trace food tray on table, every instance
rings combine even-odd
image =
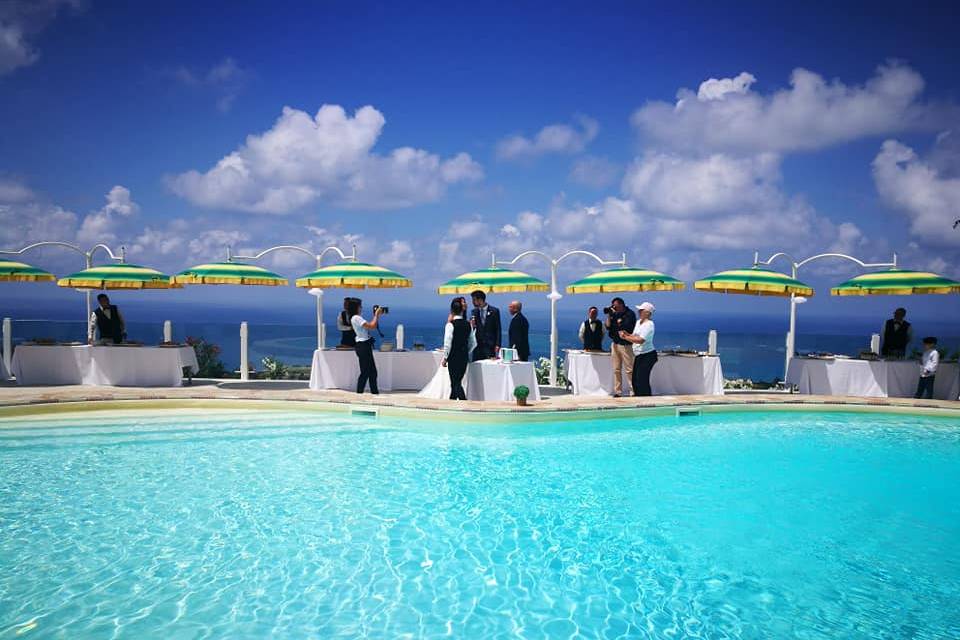
[[[705,354],[692,350],[680,349],[667,349],[657,352],[661,355],[670,356],[686,357],[695,358]]]

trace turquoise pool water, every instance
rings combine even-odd
[[[504,425],[416,423],[396,419],[353,419],[336,414],[253,411],[74,415],[0,421],[0,638],[378,637],[681,638],[957,638],[960,629],[960,420],[906,415],[772,412]]]

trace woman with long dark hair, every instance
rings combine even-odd
[[[466,395],[462,383],[470,358],[470,354],[476,347],[476,339],[474,331],[470,324],[465,318],[465,301],[461,298],[455,298],[450,305],[450,314],[445,328],[443,349],[444,355],[441,365],[448,368],[451,387],[450,400],[466,400]]]
[[[373,354],[374,340],[370,335],[369,330],[378,328],[378,323],[382,312],[380,308],[375,307],[373,318],[368,322],[361,316],[362,308],[362,301],[357,298],[350,298],[347,304],[347,312],[350,317],[352,329],[355,333],[355,349],[360,369],[357,385],[357,393],[362,394],[368,382],[372,394],[379,394],[377,383],[377,369]]]

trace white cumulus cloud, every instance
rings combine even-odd
[[[648,153],[635,161],[628,170],[623,182],[623,192],[645,209],[680,218],[704,216],[739,208],[765,206],[779,197],[776,184],[780,180],[779,159],[775,154],[761,154],[745,157],[736,157],[725,154],[715,154],[704,158],[690,157],[664,153]]]
[[[886,140],[873,162],[873,175],[877,190],[885,202],[905,215],[910,223],[910,233],[933,246],[960,246],[960,230],[953,229],[952,225],[960,216],[960,176],[944,175],[938,167],[920,158],[913,149],[895,140]]]
[[[644,137],[662,147],[676,150],[752,152],[780,152],[816,149],[868,136],[889,134],[893,132],[936,128],[944,116],[943,108],[920,101],[925,82],[917,72],[904,64],[890,63],[879,67],[874,76],[861,85],[849,85],[837,80],[830,81],[814,72],[799,67],[792,72],[789,88],[762,95],[750,89],[754,77],[745,71],[735,78],[711,79],[702,84],[696,94],[686,89],[679,91],[677,103],[651,102],[637,110],[632,117],[632,123]]]
[[[286,107],[272,128],[261,134],[248,136],[246,142],[205,172],[189,171],[168,179],[169,187],[179,195],[198,206],[258,213],[285,214],[317,202],[358,209],[391,209],[439,200],[451,184],[480,180],[483,175],[482,168],[464,152],[446,160],[424,150],[402,146],[383,156],[372,151],[385,123],[383,115],[370,105],[358,109],[352,117],[338,105],[323,105],[313,117],[303,111]]]
[[[586,147],[596,136],[599,130],[597,121],[586,116],[578,116],[574,125],[564,124],[552,124],[544,127],[534,136],[530,138],[519,135],[510,136],[497,144],[497,156],[502,160],[514,160],[527,159],[550,153],[573,154],[583,151]]]

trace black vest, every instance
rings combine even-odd
[[[97,326],[102,340],[111,340],[115,343],[120,343],[122,340],[122,333],[123,333],[118,311],[116,305],[108,305],[111,313],[109,319],[100,307],[95,308],[95,313],[97,321]]]
[[[601,350],[604,331],[603,324],[598,320],[592,321],[588,319],[583,322],[583,348],[589,350]]]
[[[466,361],[469,356],[469,337],[471,329],[470,324],[462,318],[456,318],[452,320],[453,332],[449,359]]]
[[[888,319],[885,325],[883,347],[883,355],[893,352],[904,352],[906,348],[909,338],[909,332],[910,324],[905,321],[901,321],[899,329],[895,328],[893,319]]]
[[[344,346],[356,347],[356,334],[354,330],[350,329],[345,331],[341,331],[341,339],[340,344]],[[350,325],[350,320],[347,316],[347,311],[341,311],[341,321],[343,325]]]

